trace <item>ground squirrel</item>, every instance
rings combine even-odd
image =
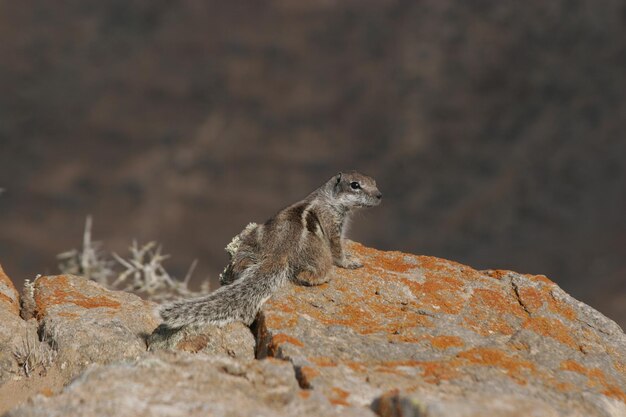
[[[164,321],[163,327],[174,329],[193,324],[211,324],[222,325],[235,321],[241,321],[248,325],[252,323],[264,302],[279,288],[289,280],[305,285],[319,285],[329,280],[329,272],[333,264],[343,268],[357,269],[362,266],[358,259],[346,254],[342,242],[348,218],[354,209],[377,206],[383,197],[372,178],[355,172],[337,174],[303,200],[282,210],[264,224],[248,228],[239,235],[240,244],[222,278],[223,286],[207,296],[172,303],[161,308],[160,314]]]

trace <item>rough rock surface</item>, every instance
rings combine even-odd
[[[15,288],[12,281],[5,273],[0,263],[0,308],[5,309],[17,315],[19,315],[20,304],[19,299],[19,293]]]
[[[68,275],[41,277],[34,283],[35,320],[22,321],[9,303],[0,302],[0,352],[11,352],[20,337],[37,337],[36,328],[56,351],[53,371],[62,373],[61,383],[84,372],[61,392],[37,374],[21,379],[30,382],[32,388],[0,382],[0,401],[12,392],[22,392],[22,399],[40,393],[7,414],[12,417],[73,415],[78,416],[317,416],[448,417],[626,417],[626,336],[616,324],[588,306],[573,299],[544,276],[523,275],[508,271],[480,271],[443,259],[392,252],[382,252],[352,243],[348,246],[366,265],[358,270],[334,269],[332,282],[317,287],[285,286],[267,302],[254,326],[257,360],[252,359],[253,334],[242,324],[232,324],[221,329],[209,326],[167,334],[153,333],[151,351],[146,351],[146,338],[159,325],[153,314],[155,305],[128,293],[110,291],[82,278]],[[13,356],[7,357],[6,376],[20,372]]]
[[[134,358],[146,351],[146,339],[158,324],[154,311],[156,307],[155,303],[143,300],[135,295],[124,292],[107,290],[97,284],[82,277],[69,275],[39,277],[35,282],[35,314],[40,324],[42,336],[54,342],[58,352],[57,363],[68,377],[74,376],[90,363],[106,364],[123,359]]]
[[[288,286],[275,295],[264,307],[257,326],[259,357],[270,356],[289,360],[294,364],[301,386],[324,394],[333,404],[372,406],[383,415],[472,416],[484,415],[511,416],[626,416],[626,337],[619,326],[590,307],[573,299],[544,276],[530,276],[507,271],[478,271],[457,263],[431,257],[378,251],[352,243],[351,248],[364,261],[365,267],[357,270],[335,269],[332,282],[318,287]],[[415,414],[399,414],[400,404]]]
[[[211,355],[222,354],[235,358],[246,359],[255,359],[255,340],[249,328],[242,323],[237,322],[228,324],[222,328],[213,325],[193,326],[188,326],[176,331],[158,328],[149,339],[149,351],[166,350],[175,350],[195,353],[200,352]]]
[[[59,396],[48,398],[41,395],[32,402],[9,413],[6,417],[120,416],[239,416],[243,417],[318,416],[375,417],[372,412],[355,407],[337,410],[321,395],[300,389],[295,378],[293,367],[288,362],[269,359],[260,361],[239,361],[223,356],[194,355],[186,353],[169,354],[162,352],[152,355],[144,355],[140,360],[106,366],[97,366],[88,370]]]
[[[28,355],[29,345],[34,346],[38,344],[39,340],[37,334],[37,326],[35,322],[27,322],[0,307],[0,385],[8,380],[18,378],[24,374],[20,368],[22,364],[15,355],[21,353],[26,357]]]
[[[0,384],[12,379],[18,378],[22,373],[20,370],[20,364],[16,357],[16,353],[23,352],[25,353],[26,345],[32,341],[38,343],[37,332],[37,327],[35,323],[28,323],[21,319],[19,315],[19,295],[11,280],[4,272],[0,264]]]

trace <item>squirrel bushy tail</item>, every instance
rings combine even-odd
[[[252,324],[263,303],[270,297],[275,290],[287,282],[289,275],[289,266],[268,262],[263,262],[251,266],[241,273],[240,277],[231,284],[224,286],[205,296],[193,299],[174,302],[162,307],[159,312],[164,321],[161,326],[174,329],[192,324],[196,325],[207,324],[223,325],[233,321],[241,321],[248,325]]]

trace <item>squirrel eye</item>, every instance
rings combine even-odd
[[[355,189],[360,189],[361,187],[359,183],[357,182],[353,182],[349,185],[351,185],[351,188],[357,190]]]

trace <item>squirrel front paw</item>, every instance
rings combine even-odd
[[[339,262],[337,263],[340,267],[348,269],[355,269],[363,267],[363,263],[357,258],[356,257],[348,256],[343,259]]]

